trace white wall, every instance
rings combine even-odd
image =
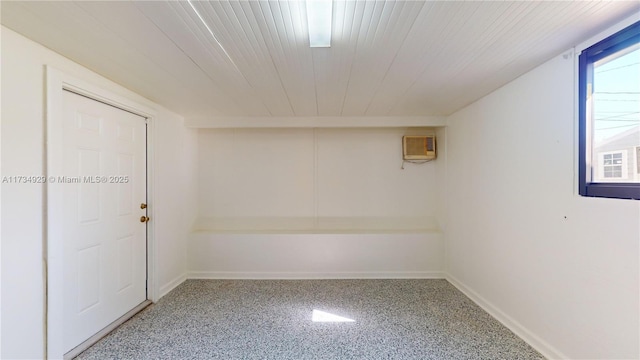
[[[201,130],[199,135],[200,201],[200,219],[190,239],[189,254],[190,277],[213,278],[307,278],[442,277],[444,244],[436,219],[437,199],[436,162],[421,165],[409,164],[402,170],[402,136],[406,134],[432,134],[435,130],[398,128],[322,129],[265,129]]]
[[[187,267],[187,251],[188,235],[195,221],[197,214],[197,182],[197,131],[185,128],[182,123],[182,119],[172,114],[170,119],[168,114],[156,122],[156,128],[154,168],[154,175],[155,187],[153,196],[155,200],[149,205],[154,207],[155,234],[157,246],[157,277],[160,296],[163,296],[186,279]]]
[[[373,233],[346,233],[306,234],[284,233],[238,234],[203,232],[196,232],[191,235],[189,254],[190,278],[293,279],[326,278],[443,278],[443,245],[442,234],[438,232],[408,234],[390,233],[385,234]]]
[[[2,206],[0,205],[0,275],[0,279],[2,279],[2,217]],[[2,353],[2,310],[1,312],[2,306],[2,283],[0,280],[0,357]],[[2,113],[0,110],[0,159],[2,159]],[[2,103],[2,88],[0,85],[0,107]],[[0,180],[4,173],[0,163]],[[0,204],[2,203],[2,188],[0,185]],[[2,57],[0,51],[0,70],[2,67]],[[0,42],[1,40],[2,29],[0,29]],[[1,7],[0,5],[0,17],[1,15]],[[1,79],[1,69],[0,71],[0,81]]]
[[[314,215],[313,174],[314,176],[313,134],[312,130],[296,129],[251,129],[241,130],[199,130],[199,212],[201,217],[229,218],[242,217],[308,217]]]
[[[581,359],[630,359],[639,357],[639,275],[640,201],[587,198],[576,195],[575,161],[576,137],[574,58],[572,51],[551,60],[475,103],[450,116],[447,121],[446,254],[448,277],[482,305],[548,356]]]
[[[277,227],[278,219],[285,218],[294,229],[312,228],[320,223],[333,224],[344,218],[356,219],[366,227],[366,218],[389,222],[389,226],[404,227],[400,223],[417,219],[430,221],[435,216],[436,192],[435,162],[421,165],[407,164],[402,171],[402,135],[410,133],[433,133],[433,130],[421,129],[382,128],[378,129],[247,129],[221,130],[200,130],[199,140],[200,196],[199,209],[201,218],[236,219],[253,222],[263,219]]]
[[[158,285],[160,289],[186,272],[186,235],[195,214],[185,209],[195,209],[195,180],[194,172],[195,136],[193,132],[184,128],[180,117],[64,58],[2,26],[1,38],[2,64],[1,72],[2,94],[2,176],[43,175],[45,168],[44,64],[51,65],[68,74],[156,109],[158,113],[155,137],[155,157],[152,164],[155,170],[155,199],[151,206],[157,206],[156,235],[158,258]],[[45,241],[44,186],[24,184],[2,184],[2,251],[1,358],[14,359],[26,358],[33,359],[42,358],[44,354],[44,272],[43,259]]]
[[[436,221],[441,232],[445,233],[447,225],[446,223],[447,217],[447,181],[447,127],[441,127],[436,130],[437,148],[437,155],[439,160],[435,163],[436,181],[436,186],[437,190],[436,197],[436,209],[435,213]]]

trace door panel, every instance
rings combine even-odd
[[[138,305],[146,300],[146,223],[140,222],[140,217],[146,215],[146,211],[140,208],[140,203],[146,203],[146,122],[144,118],[99,102],[65,91],[63,96],[65,116],[63,133],[64,149],[64,175],[56,175],[58,182],[64,182],[63,188],[65,203],[63,208],[64,268],[64,351],[69,351]]]

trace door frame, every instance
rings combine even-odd
[[[46,126],[45,143],[46,159],[44,173],[47,178],[44,197],[44,229],[43,260],[45,296],[44,303],[44,323],[45,352],[48,359],[62,359],[64,354],[63,337],[63,325],[64,321],[63,306],[64,297],[63,290],[63,247],[62,228],[60,218],[62,205],[64,201],[60,187],[65,185],[48,181],[49,177],[63,176],[63,91],[69,91],[147,118],[147,147],[146,151],[147,163],[147,202],[150,206],[146,209],[148,216],[154,220],[154,170],[155,120],[158,112],[149,105],[79,79],[47,65],[45,69],[45,91],[46,111],[45,120]],[[156,302],[159,294],[156,275],[157,263],[155,235],[155,221],[150,221],[147,225],[147,299]]]

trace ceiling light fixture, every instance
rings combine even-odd
[[[332,0],[306,0],[307,19],[309,36],[310,47],[331,47],[332,16]]]

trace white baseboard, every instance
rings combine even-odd
[[[224,271],[220,272],[206,271],[192,271],[187,274],[187,279],[267,279],[276,280],[307,279],[445,279],[444,272],[436,271],[397,272],[228,272]]]
[[[187,274],[183,273],[166,284],[160,287],[160,295],[158,299],[162,298],[164,296],[181,284],[187,279]]]
[[[449,273],[444,273],[445,279],[453,285],[493,317],[500,322],[541,354],[548,359],[568,359],[569,357],[563,354],[558,350],[540,338],[521,324],[503,312],[494,305],[485,299],[469,287],[465,285]]]

